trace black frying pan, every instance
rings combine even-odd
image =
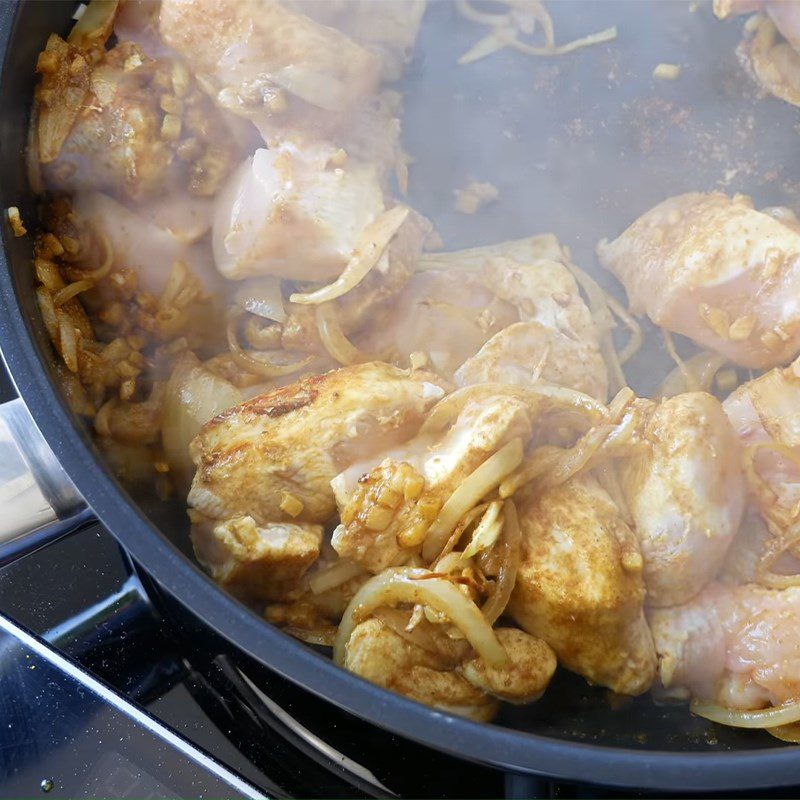
[[[734,55],[741,24],[714,22],[707,4],[692,12],[689,2],[550,2],[560,40],[618,24],[619,40],[557,60],[537,61],[507,52],[464,69],[453,62],[484,32],[458,17],[449,1],[432,2],[406,83],[406,144],[418,161],[412,169],[412,204],[434,220],[450,249],[553,230],[572,249],[574,259],[610,286],[593,259],[593,246],[600,237],[614,235],[646,208],[669,195],[700,188],[747,192],[763,205],[797,205],[799,170],[793,168],[800,118],[795,109],[773,99],[761,100]],[[691,716],[685,707],[658,707],[646,696],[613,711],[605,692],[561,671],[539,703],[524,708],[506,707],[493,725],[482,725],[440,713],[376,687],[336,667],[323,656],[283,634],[218,589],[192,560],[183,506],[163,504],[152,497],[130,497],[102,462],[86,428],[71,415],[53,379],[53,355],[34,302],[30,238],[13,239],[4,225],[0,271],[0,347],[20,393],[54,453],[97,516],[163,588],[232,643],[292,681],[372,723],[469,760],[566,779],[663,790],[722,790],[800,784],[800,753],[762,733],[725,729]],[[67,32],[74,2],[0,2],[0,190],[2,206],[18,205],[26,221],[35,220],[35,200],[27,186],[23,156],[36,57],[51,31]],[[459,216],[452,208],[452,190],[472,180],[490,180],[500,188],[500,200],[473,218]],[[630,374],[635,389],[650,392],[670,367],[657,346],[639,355]],[[657,83],[650,74],[659,61],[682,63],[685,74],[675,83]]]

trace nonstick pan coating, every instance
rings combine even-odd
[[[416,160],[411,173],[411,203],[434,220],[449,249],[551,231],[572,249],[573,259],[609,287],[614,284],[599,268],[592,253],[598,238],[615,235],[645,209],[672,193],[719,188],[752,194],[757,204],[797,206],[799,188],[794,167],[800,119],[795,109],[772,98],[762,99],[736,59],[741,23],[716,23],[707,3],[692,12],[689,2],[550,2],[558,39],[566,40],[617,23],[619,39],[560,59],[534,60],[510,51],[461,69],[454,62],[484,31],[457,16],[451,2],[432,2],[406,83],[405,144]],[[191,559],[184,510],[149,497],[131,498],[107,471],[84,428],[67,409],[53,381],[52,352],[35,308],[29,238],[12,239],[3,225],[3,262],[0,266],[0,346],[22,396],[59,459],[101,520],[164,589],[240,648],[297,683],[374,724],[468,759],[561,778],[663,790],[735,789],[800,784],[800,756],[764,733],[727,730],[689,715],[685,707],[659,707],[647,696],[613,710],[605,692],[561,671],[540,702],[528,707],[506,707],[493,725],[481,725],[442,714],[385,691],[334,667],[326,658],[286,636],[216,588]],[[0,189],[3,207],[17,204],[28,222],[36,217],[22,162],[36,57],[50,32],[68,30],[72,2],[0,2],[0,44],[4,53],[0,92]],[[453,190],[472,180],[493,182],[500,191],[499,201],[471,218],[453,209]],[[630,375],[635,390],[649,393],[671,367],[660,346],[649,346],[637,357]],[[684,74],[675,82],[659,82],[650,77],[656,63],[681,63]]]

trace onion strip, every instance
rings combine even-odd
[[[340,559],[331,565],[316,572],[309,579],[309,587],[313,595],[318,595],[335,588],[366,572],[360,565],[346,559]]]
[[[386,570],[370,579],[363,585],[348,604],[338,628],[333,655],[334,661],[340,665],[344,664],[347,644],[356,626],[378,608],[385,605],[394,606],[401,603],[421,604],[446,615],[449,619],[462,633],[486,664],[496,668],[504,666],[508,663],[508,655],[477,606],[452,583],[444,578],[434,577],[425,578],[427,571],[405,568],[395,568]]]
[[[336,314],[335,306],[331,303],[324,303],[316,306],[316,322],[321,342],[330,356],[336,361],[345,366],[369,361],[370,357],[361,351],[348,340],[342,329]]]
[[[391,241],[405,221],[411,210],[404,206],[397,206],[382,214],[365,228],[359,239],[349,262],[339,277],[332,283],[310,293],[295,293],[290,296],[290,301],[297,304],[315,305],[333,300],[345,294],[357,286],[378,262]]]
[[[746,711],[729,709],[721,706],[693,701],[690,707],[691,712],[706,719],[732,727],[752,729],[765,728],[772,728],[792,724],[800,721],[800,700],[778,706],[760,710]]]
[[[289,375],[309,365],[313,360],[312,355],[299,361],[287,364],[278,364],[267,362],[244,350],[239,343],[237,333],[237,325],[242,313],[238,311],[232,314],[227,324],[227,340],[231,356],[235,363],[245,371],[268,378],[274,378]]]
[[[422,551],[423,558],[432,562],[442,550],[461,517],[480,501],[484,496],[494,489],[519,466],[523,458],[523,447],[521,439],[514,438],[492,455],[464,479],[443,505],[438,516],[427,532]]]
[[[521,533],[516,508],[512,500],[507,500],[503,507],[503,531],[497,546],[500,548],[500,564],[498,577],[492,594],[480,610],[487,623],[491,625],[502,615],[508,603],[515,584],[521,557]]]

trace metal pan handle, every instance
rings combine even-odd
[[[58,462],[21,399],[16,399],[0,405],[0,567],[74,530],[93,516],[86,503]]]

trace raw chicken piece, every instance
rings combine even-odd
[[[607,394],[607,378],[605,365],[595,342],[573,339],[537,321],[515,323],[494,335],[477,353],[461,365],[454,375],[458,386],[486,382],[528,385],[536,375],[550,383],[572,388],[603,400]]]
[[[192,526],[191,537],[197,559],[220,585],[237,597],[251,601],[279,600],[293,587],[319,555],[323,532],[322,525],[302,523],[270,523],[260,526],[249,516],[241,516],[222,522],[204,519],[198,516]]]
[[[159,20],[161,34],[165,42],[180,53],[203,86],[224,108],[254,121],[266,138],[298,126],[319,134],[329,133],[345,120],[355,106],[376,89],[381,73],[381,58],[366,50],[341,32],[316,22],[309,17],[273,0],[163,0]]]
[[[789,448],[800,454],[800,359],[785,368],[776,368],[765,374],[740,386],[724,401],[723,408],[745,447],[772,444]],[[770,514],[777,519],[778,514],[790,519],[797,517],[800,500],[800,468],[790,459],[773,449],[765,447],[757,455],[754,461],[758,474],[772,492],[759,497],[762,512]]]
[[[572,275],[562,261],[565,257],[557,239],[550,234],[457,252],[426,254],[421,259],[422,272],[413,276],[399,297],[393,313],[374,334],[379,347],[389,347],[402,356],[418,350],[427,353],[435,370],[447,377],[454,376],[459,385],[495,379],[517,383],[532,383],[538,366],[545,379],[605,397],[607,389],[606,367],[599,353],[597,331]]]
[[[346,646],[345,667],[365,679],[435,708],[479,721],[489,721],[497,711],[497,701],[444,664],[441,658],[403,638],[378,619],[373,618],[359,624],[354,630]]]
[[[173,206],[165,220],[173,222],[173,230],[158,226],[155,221],[164,222],[152,209],[145,215],[132,210],[109,196],[98,192],[78,193],[74,206],[75,214],[84,224],[88,224],[107,238],[112,250],[114,268],[132,268],[137,274],[140,288],[158,295],[163,289],[175,261],[183,261],[192,273],[201,279],[207,291],[220,282],[206,244],[196,242],[207,229],[208,208],[200,198],[183,198],[184,202]],[[182,219],[179,215],[179,208],[183,208]]]
[[[217,200],[213,236],[215,262],[220,273],[229,279],[241,279],[258,275],[271,275],[298,280],[324,280],[338,276],[347,264],[365,227],[375,220],[384,210],[382,191],[374,167],[348,161],[337,167],[335,150],[326,146],[298,149],[289,142],[276,149],[259,149],[237,169]]]
[[[248,515],[260,526],[279,521],[326,522],[337,508],[329,481],[351,463],[406,440],[416,432],[428,408],[444,394],[430,374],[420,372],[410,375],[387,364],[375,362],[337,370],[310,378],[253,398],[223,413],[205,425],[189,449],[197,469],[188,499],[189,505],[210,519],[225,520]],[[288,495],[301,502],[302,509],[292,516],[283,510]]]
[[[749,198],[738,194],[732,198],[720,193],[703,194],[691,193],[668,199],[641,216],[617,240],[600,242],[596,250],[602,264],[616,275],[627,289],[632,311],[646,314],[659,326],[687,336],[746,367],[767,368],[789,361],[800,349],[800,229],[791,217],[755,211]]]
[[[604,490],[589,478],[577,478],[537,496],[531,492],[524,492],[518,498],[519,521],[522,534],[521,564],[507,613],[528,632],[543,639],[552,647],[563,665],[587,678],[590,682],[608,687],[621,694],[638,695],[649,689],[655,675],[656,662],[652,639],[646,623],[643,608],[645,593],[642,571],[642,558],[634,535],[622,519],[619,509]]]
[[[736,586],[712,583],[688,605],[648,611],[648,615],[659,659],[659,675],[663,686],[675,693],[689,693],[697,698],[735,709],[756,709],[800,699],[800,588],[773,590],[754,585]]]
[[[741,521],[746,493],[738,440],[718,400],[710,395],[698,392],[679,395],[662,401],[656,408],[641,434],[648,446],[641,454],[620,462],[623,488],[641,547],[648,604],[655,606],[674,605],[688,601],[717,573]]]
[[[449,431],[440,436],[420,435],[400,447],[390,450],[379,466],[371,468],[375,461],[358,461],[336,477],[333,484],[342,523],[333,534],[332,544],[341,557],[348,558],[375,573],[400,561],[410,553],[418,551],[427,531],[444,503],[461,482],[503,445],[518,437],[524,442],[532,435],[529,409],[522,401],[509,397],[490,397],[468,402]]]

